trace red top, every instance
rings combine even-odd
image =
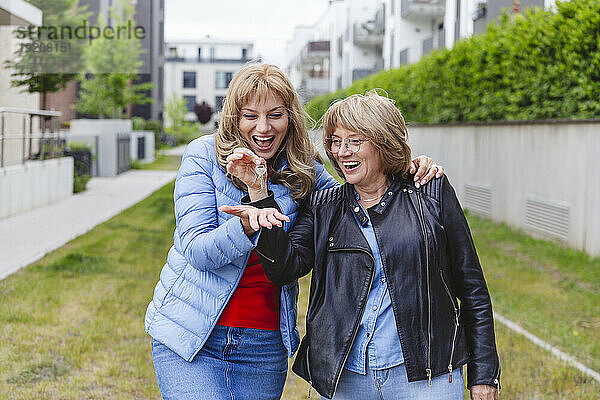
[[[267,330],[279,330],[280,288],[272,284],[268,279],[256,253],[252,251],[248,260],[247,265],[238,284],[220,317],[217,324],[231,327],[237,327]]]

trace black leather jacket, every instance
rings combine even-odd
[[[467,223],[453,188],[445,176],[416,189],[411,178],[397,177],[379,203],[367,210],[378,242],[409,381],[423,380],[447,373],[468,363],[468,387],[479,383],[498,387],[500,368],[495,342],[491,301]],[[306,321],[307,332],[301,344],[292,369],[326,397],[333,396],[357,332],[371,286],[374,270],[374,260],[369,246],[354,217],[366,224],[367,218],[358,204],[353,187],[346,185],[315,192],[304,201],[289,236],[281,228],[263,229],[256,249],[267,276],[274,284],[283,285],[312,271],[310,298]],[[259,207],[277,206],[271,197],[258,202]]]

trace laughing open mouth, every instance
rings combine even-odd
[[[355,169],[359,167],[361,163],[357,161],[346,161],[348,162],[343,162],[342,164],[346,170],[351,170]]]
[[[252,140],[261,148],[269,148],[273,142],[275,138],[275,136],[252,136]]]

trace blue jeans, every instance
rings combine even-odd
[[[276,331],[216,326],[203,347],[190,363],[185,360],[158,341],[152,339],[152,353],[158,385],[164,400],[208,399],[212,400],[279,399],[282,393],[287,373],[287,352],[282,342],[280,331]]]
[[[453,371],[453,381],[449,383],[449,374],[445,374],[432,379],[431,387],[428,386],[428,380],[423,380],[409,383],[407,379],[405,364],[387,369],[379,370],[368,369],[367,374],[363,375],[344,369],[341,376],[335,395],[331,400],[362,400],[366,399],[379,400],[462,400],[464,392],[463,373],[461,368]]]

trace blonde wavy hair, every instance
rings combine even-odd
[[[269,93],[273,93],[279,96],[283,101],[289,117],[287,133],[275,155],[267,163],[272,183],[281,183],[292,191],[292,198],[297,199],[303,198],[312,191],[315,179],[315,170],[314,161],[323,162],[309,137],[306,125],[307,116],[302,107],[298,96],[290,81],[277,66],[269,64],[249,64],[240,69],[231,82],[223,106],[220,123],[215,138],[215,150],[218,163],[226,171],[226,158],[237,147],[251,148],[249,143],[241,134],[239,130],[239,123],[241,116],[241,109],[245,106],[255,97],[260,101],[264,101]],[[242,190],[247,190],[246,185],[236,177],[229,177],[235,186]],[[276,170],[284,156],[288,166],[280,171]]]
[[[376,147],[380,155],[385,174],[389,177],[399,174],[406,178],[410,167],[411,157],[411,150],[407,143],[408,133],[404,119],[400,111],[394,104],[393,100],[378,93],[378,89],[373,89],[363,94],[355,94],[333,103],[322,117],[323,133],[323,141],[327,156],[340,176],[344,176],[334,157],[329,145],[334,131],[338,127],[361,134]]]

